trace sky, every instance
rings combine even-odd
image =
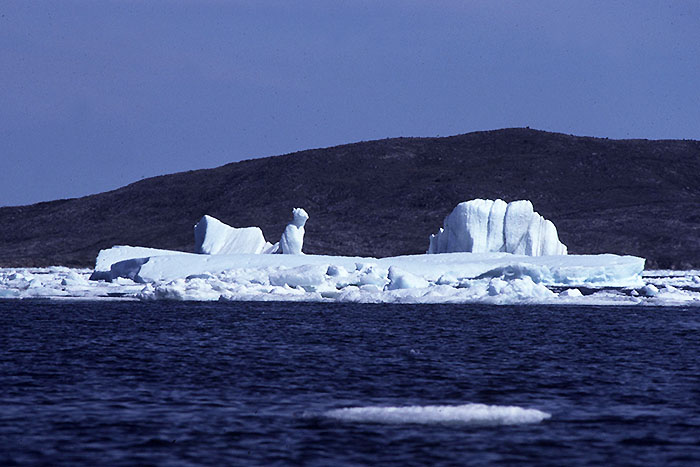
[[[1,0],[0,5],[0,207],[100,193],[155,175],[218,166],[234,161],[367,140],[401,136],[441,136],[508,127],[528,127],[571,134],[615,138],[700,139],[700,1],[488,0],[481,1],[419,0],[346,1],[102,0]]]

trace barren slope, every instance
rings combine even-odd
[[[530,199],[539,213],[554,222],[571,253],[609,252],[645,256],[649,267],[700,267],[700,141],[613,140],[563,135],[527,129],[508,129],[439,138],[401,138],[357,143],[229,164],[215,169],[192,171],[147,179],[113,191],[87,197],[36,204],[29,206],[0,208],[0,266],[53,265],[92,266],[98,250],[118,243],[192,251],[192,226],[204,214],[210,214],[233,226],[260,225],[269,241],[277,241],[294,207],[304,207],[311,216],[306,228],[305,252],[314,253],[383,256],[425,252],[429,235],[439,228],[445,215],[459,202],[474,198]]]

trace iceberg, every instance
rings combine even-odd
[[[500,199],[494,200],[477,199],[459,203],[444,221],[444,225],[437,233],[430,236],[428,254],[463,252],[481,253],[492,252],[502,252],[528,256],[567,255],[567,247],[559,241],[556,228],[552,222],[545,219],[535,211],[531,202],[526,200],[515,201],[508,203]]]
[[[210,216],[204,216],[195,227],[195,253],[126,246],[117,246],[100,252],[91,279],[108,281],[85,283],[85,275],[59,272],[45,279],[31,272],[10,271],[0,275],[0,296],[17,298],[39,296],[63,297],[108,295],[141,300],[243,300],[326,301],[376,303],[481,303],[508,304],[534,303],[601,304],[700,304],[700,275],[687,274],[674,280],[681,288],[666,283],[668,274],[660,271],[658,281],[652,276],[643,281],[644,258],[609,254],[591,255],[568,255],[566,247],[559,241],[555,225],[535,212],[530,202],[477,199],[459,204],[446,219],[438,234],[431,236],[429,254],[377,258],[344,256],[307,255],[302,252],[307,212],[300,208],[293,209],[293,218],[276,245],[269,244],[258,227],[234,228]]]
[[[508,280],[528,278],[535,283],[547,286],[588,287],[642,287],[641,276],[645,260],[638,257],[607,254],[595,255],[528,256],[503,253],[453,253],[437,255],[414,255],[380,258],[310,255],[266,255],[248,254],[226,255],[201,255],[182,253],[142,258],[133,258],[111,265],[111,279],[128,278],[141,283],[152,283],[186,278],[206,274],[217,274],[233,270],[257,271],[265,276],[267,283],[272,272],[285,269],[306,267],[303,276],[308,275],[310,266],[323,266],[312,269],[336,280],[343,277],[342,271],[354,271],[357,277],[355,282],[347,282],[359,285],[372,284],[384,287],[389,283],[389,290],[421,287],[445,281],[448,276],[454,284],[464,280],[497,278]],[[307,283],[296,277],[286,283],[291,286],[316,285],[317,279]]]
[[[303,239],[305,231],[304,226],[309,217],[305,210],[296,207],[293,211],[293,220],[286,228],[279,242],[273,245],[265,240],[262,230],[258,227],[248,227],[238,228],[232,227],[209,215],[204,215],[194,227],[195,253],[201,255],[269,254],[278,253],[297,255],[302,254]],[[129,272],[122,271],[125,265],[118,266],[119,273],[109,273],[112,265],[126,261],[133,260],[145,262],[145,258],[169,255],[181,255],[186,253],[178,251],[122,245],[118,245],[107,249],[99,250],[94,271],[91,276],[91,280],[110,280],[116,277],[128,277]]]
[[[309,216],[303,208],[296,208],[292,210],[293,216],[292,222],[286,226],[279,242],[274,245],[266,241],[262,231],[259,227],[252,227],[234,228],[209,215],[204,215],[194,228],[195,246],[195,253],[211,255],[244,254],[269,254],[276,253],[296,255],[302,254],[303,239],[305,231],[304,227]]]
[[[110,273],[110,269],[113,264],[126,260],[164,255],[173,255],[182,254],[182,252],[170,250],[142,247],[136,247],[124,245],[119,245],[106,249],[100,250],[96,259],[95,268],[89,280],[111,280],[114,276]]]
[[[309,217],[305,210],[301,208],[293,208],[293,219],[291,223],[287,225],[280,239],[278,252],[284,254],[298,255],[302,254],[303,239],[305,231],[304,226]]]
[[[257,254],[268,253],[274,246],[265,240],[262,230],[258,227],[234,228],[209,215],[204,215],[194,227],[195,247],[195,253],[212,255],[223,254]]]

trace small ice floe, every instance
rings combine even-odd
[[[522,408],[517,406],[502,406],[479,404],[466,404],[464,405],[448,405],[389,407],[374,406],[354,407],[335,409],[324,412],[324,416],[330,418],[347,422],[398,424],[458,424],[481,425],[511,425],[533,423],[538,423],[551,417],[551,414],[535,409]]]
[[[571,289],[567,289],[562,291],[557,295],[560,297],[581,297],[583,296],[582,292],[578,289],[577,288],[573,288]]]
[[[648,284],[643,287],[642,287],[640,291],[641,295],[647,296],[648,297],[652,297],[657,295],[659,291],[657,287],[652,284]]]

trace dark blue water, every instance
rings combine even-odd
[[[0,464],[93,465],[243,465],[444,464],[659,465],[700,463],[700,308],[636,308],[341,305],[273,303],[54,303],[31,301],[0,301]],[[535,408],[552,414],[552,418],[536,424],[502,426],[389,424],[343,422],[323,417],[325,410],[347,406],[461,404],[470,402]]]

